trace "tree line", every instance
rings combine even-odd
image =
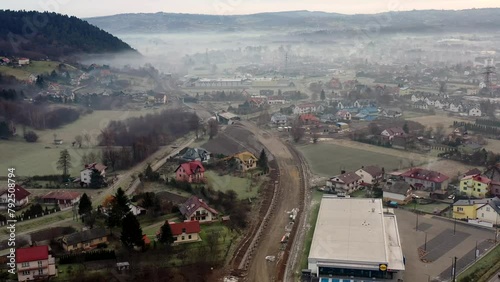
[[[470,131],[485,133],[491,135],[493,134],[496,135],[500,134],[500,128],[488,125],[469,123],[471,122],[462,122],[454,121],[453,126],[456,127],[463,127],[467,130],[472,130]]]
[[[477,124],[475,125],[482,125],[494,127],[500,127],[500,121],[488,119],[476,119],[475,123]]]
[[[199,119],[195,113],[191,113],[178,110],[165,110],[160,113],[153,114],[149,114],[145,116],[130,118],[123,121],[113,121],[103,130],[99,136],[99,145],[104,146],[102,154],[103,162],[108,166],[114,169],[120,169],[127,168],[142,161],[155,152],[161,146],[166,145],[183,136],[193,130],[196,131],[199,127]],[[115,148],[117,146],[122,148]]]
[[[34,58],[57,57],[83,52],[84,53],[98,53],[128,51],[134,51],[129,45],[116,37],[106,32],[101,29],[73,16],[70,16],[49,12],[0,10],[0,21],[2,24],[0,27],[0,50],[4,50],[2,55],[20,55]]]

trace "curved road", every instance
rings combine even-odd
[[[264,231],[254,252],[248,270],[246,280],[263,282],[270,281],[278,281],[279,266],[285,263],[282,256],[284,252],[280,252],[280,240],[286,232],[285,227],[289,222],[289,218],[286,212],[290,211],[294,208],[300,208],[303,201],[304,184],[302,179],[300,167],[302,163],[278,137],[273,136],[273,134],[262,130],[249,122],[242,122],[245,127],[252,132],[274,157],[278,163],[280,175],[278,187],[278,197],[274,211],[269,220],[267,227]],[[265,257],[269,255],[276,256],[276,262],[266,262]]]

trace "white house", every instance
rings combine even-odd
[[[493,198],[488,201],[488,203],[484,204],[477,208],[477,219],[494,224],[500,224],[500,199],[498,198]]]
[[[304,104],[296,105],[293,110],[293,113],[296,114],[315,113],[324,111],[324,107],[321,105],[316,105],[312,103],[306,103],[308,104]]]
[[[382,136],[388,139],[388,140],[392,140],[395,136],[403,136],[405,133],[403,129],[401,128],[393,127],[395,128],[389,128],[382,131],[381,136]]]
[[[272,96],[267,98],[267,102],[269,105],[284,104],[286,103],[286,100],[281,96]]]
[[[31,193],[26,190],[22,187],[18,185],[15,185],[13,195],[14,193],[14,199],[15,208],[19,208],[24,206],[25,205],[29,202],[29,198],[28,197]],[[9,202],[9,195],[13,192],[8,190],[10,189],[5,189],[4,191],[0,192],[0,209],[7,209]]]
[[[201,223],[205,222],[209,222],[217,220],[219,214],[216,210],[212,208],[204,201],[195,196],[191,196],[184,204],[180,205],[179,209],[181,213],[187,221],[198,221]]]
[[[355,172],[361,179],[363,183],[369,184],[373,184],[380,180],[382,180],[384,175],[384,171],[380,167],[376,166],[367,166],[359,169]]]
[[[462,103],[455,102],[453,102],[449,104],[449,111],[454,112],[461,112],[463,108],[461,104]]]
[[[18,61],[18,65],[20,66],[25,65],[29,65],[30,63],[30,59],[28,58],[19,58]]]
[[[97,170],[104,178],[105,176],[105,171],[107,167],[105,165],[96,163],[92,163],[92,164],[85,165],[85,169],[81,171],[80,178],[80,182],[82,186],[86,186],[90,185],[91,181],[91,176],[94,170]]]
[[[469,116],[480,117],[482,114],[481,109],[478,107],[473,107],[469,109],[468,114]]]
[[[287,123],[287,116],[279,113],[275,113],[271,118],[271,123],[275,124],[276,125],[286,125]]]
[[[146,212],[146,209],[143,208],[134,204],[130,203],[129,202],[129,206],[130,210],[135,216],[143,214]]]
[[[352,119],[352,115],[349,111],[345,110],[341,110],[337,112],[336,115],[340,120],[350,120]]]
[[[437,100],[434,102],[434,106],[437,108],[442,109],[448,106],[448,103],[444,102],[446,101]]]
[[[326,185],[330,189],[335,191],[349,194],[357,190],[362,182],[361,177],[360,177],[354,172],[349,172],[347,173],[343,173],[339,175],[333,177],[329,180],[327,180]]]

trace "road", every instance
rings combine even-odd
[[[492,277],[494,278],[492,278],[487,282],[500,282],[500,272],[499,272]]]
[[[130,178],[135,174],[143,171],[148,163],[152,163],[152,167],[154,171],[158,170],[166,161],[170,157],[177,154],[182,149],[195,141],[194,137],[178,145],[178,148],[172,151],[171,146],[165,146],[159,149],[159,150],[142,162],[136,165],[123,174],[119,175],[118,181],[101,191],[100,195],[91,200],[95,206],[101,204],[108,195],[112,195],[118,187],[125,188],[126,195],[131,195],[140,183],[141,182],[137,179],[127,188],[125,185]],[[61,223],[65,223],[71,221],[71,217],[68,218],[61,221],[57,221],[18,232],[17,235],[19,236],[31,233],[52,227],[61,226]],[[47,220],[48,218],[61,216],[66,213],[72,213],[71,209],[57,213],[55,213],[36,219],[25,221],[26,224],[34,224],[38,221]],[[8,234],[1,234],[0,239],[3,240],[7,239]],[[22,226],[24,222],[22,222],[17,225]],[[168,156],[164,155],[168,153]]]
[[[266,228],[254,251],[250,262],[246,279],[248,281],[258,281],[260,282],[273,281],[278,279],[277,275],[279,270],[278,266],[285,262],[280,259],[280,241],[285,232],[285,227],[289,222],[289,218],[286,212],[301,206],[303,186],[299,167],[301,163],[281,140],[270,133],[262,130],[249,122],[241,122],[247,129],[252,132],[274,157],[278,164],[279,170],[278,198]],[[269,255],[276,256],[278,262],[266,262],[265,257]]]

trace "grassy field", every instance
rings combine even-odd
[[[81,156],[86,152],[101,150],[94,147],[101,129],[104,129],[111,120],[121,120],[142,115],[146,113],[145,111],[94,111],[93,113],[82,117],[75,122],[55,130],[36,131],[39,136],[38,143],[28,143],[20,138],[14,138],[11,140],[0,140],[0,154],[4,161],[0,163],[0,171],[5,171],[11,167],[16,168],[18,175],[23,176],[54,174],[58,174],[62,172],[57,169],[57,162],[60,152],[67,148],[72,158],[72,163],[73,167],[70,172],[73,175],[78,174],[81,168]],[[76,135],[81,135],[88,132],[92,137],[91,149],[87,148],[87,144],[83,144],[83,148],[73,148],[71,144]],[[63,139],[63,145],[53,145],[54,134],[57,134],[57,139]]]
[[[432,115],[422,116],[410,118],[409,117],[406,119],[413,121],[418,122],[426,126],[427,127],[431,127],[436,128],[437,125],[441,124],[443,125],[446,132],[447,133],[451,133],[454,129],[452,125],[454,121],[459,121],[474,122],[474,120],[461,117],[457,117],[453,116],[452,117],[445,115],[441,114],[439,115]]]
[[[332,144],[321,143],[319,144],[314,144],[298,147],[309,163],[314,173],[323,176],[330,176],[338,174],[343,170],[352,171],[361,168],[361,166],[376,165],[384,167],[387,172],[397,169],[410,166],[410,160],[403,157],[397,157],[387,154],[370,151],[359,148],[353,148]]]
[[[418,112],[408,111],[404,111],[403,116],[403,118],[408,119],[420,117],[427,116],[429,116],[429,114],[427,113]]]
[[[310,210],[308,224],[308,229],[305,238],[304,247],[301,260],[301,269],[307,269],[307,260],[311,246],[316,223],[319,211],[320,203],[323,196],[323,192],[315,190],[312,195],[311,209]]]
[[[500,270],[500,245],[497,245],[494,249],[465,271],[458,275],[458,282],[485,282],[487,281]]]
[[[228,175],[219,176],[216,172],[212,171],[204,172],[209,184],[213,187],[213,189],[225,192],[229,190],[233,190],[237,193],[239,198],[242,199],[253,198],[257,196],[259,188],[263,182],[262,180],[256,183],[252,183],[251,178],[244,178],[236,177]]]
[[[55,70],[60,63],[53,61],[30,61],[30,65],[26,66],[13,68],[9,66],[0,66],[0,73],[14,76],[20,80],[24,80],[28,79],[29,75],[32,74],[36,75],[41,74],[50,74],[54,70]]]

